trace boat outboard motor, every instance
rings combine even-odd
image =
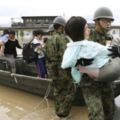
[[[120,58],[118,57],[115,58],[110,60],[106,65],[101,68],[100,69],[99,76],[96,80],[96,81],[100,81],[109,82],[117,80],[120,76]]]

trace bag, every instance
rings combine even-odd
[[[22,52],[23,58],[27,63],[31,63],[36,61],[38,57],[38,53],[34,51],[34,50],[36,46],[30,42],[31,43],[26,43],[23,47],[23,51]]]
[[[120,78],[120,58],[119,57],[115,57],[117,58],[112,59],[106,64],[101,68],[100,67],[100,71],[98,79],[95,80],[97,81],[109,82],[113,81],[118,80],[116,79]]]

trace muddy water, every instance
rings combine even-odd
[[[7,87],[3,86],[0,85],[0,120],[54,120],[55,114],[54,112],[54,108],[53,101],[44,99],[42,97],[35,95],[31,94],[21,91]],[[71,116],[70,120],[88,120],[87,115],[87,111],[85,107],[79,107],[73,106],[72,111],[71,110],[72,118]]]

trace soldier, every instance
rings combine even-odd
[[[72,104],[72,102],[74,98],[75,91],[73,82],[70,75],[70,69],[66,69],[66,70],[61,69],[61,64],[63,53],[66,47],[66,43],[69,42],[66,38],[64,34],[64,28],[66,23],[65,19],[59,16],[55,18],[53,22],[54,28],[54,32],[52,36],[51,35],[51,40],[48,40],[46,44],[46,50],[47,66],[50,71],[48,71],[48,76],[52,78],[53,80],[54,97],[55,97],[54,101],[55,107],[55,111],[58,117],[54,119],[60,120],[64,119],[67,120],[67,118],[70,112]]]
[[[89,120],[113,120],[114,110],[114,100],[113,87],[111,82],[97,82],[92,79],[89,77],[85,75],[81,82],[81,87],[86,104],[88,108],[89,114]],[[97,9],[94,15],[95,27],[92,31],[91,29],[91,35],[90,39],[95,41],[104,45],[106,44],[106,35],[110,29],[111,25],[111,24],[114,20],[113,15],[110,9],[105,7],[100,7],[102,8]]]

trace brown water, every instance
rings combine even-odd
[[[0,120],[53,120],[53,119],[55,116],[54,110],[54,106],[53,101],[49,100],[48,101],[39,96],[31,94],[21,91],[7,87],[3,86],[0,85]],[[71,120],[88,120],[87,113],[87,111],[85,107],[76,107],[74,105],[71,112],[72,116],[70,119]]]

